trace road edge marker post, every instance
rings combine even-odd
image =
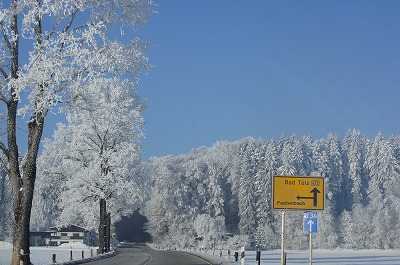
[[[241,265],[245,265],[245,249],[242,245],[241,250]]]

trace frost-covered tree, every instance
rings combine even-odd
[[[256,200],[255,207],[256,211],[257,225],[255,233],[255,237],[256,245],[263,248],[267,248],[268,242],[266,231],[269,227],[273,229],[275,228],[275,221],[272,208],[272,179],[275,173],[277,162],[276,145],[275,141],[271,140],[266,142],[261,142],[258,149],[258,166],[256,175],[254,180],[256,187]]]
[[[239,227],[241,234],[247,235],[251,238],[254,238],[254,232],[257,225],[256,210],[256,203],[255,192],[256,194],[255,178],[257,170],[257,166],[258,162],[255,154],[256,150],[256,141],[252,138],[248,138],[248,139],[241,148],[239,155],[240,160],[238,168],[239,172],[239,187],[238,196],[239,214],[240,218]]]
[[[365,159],[367,148],[367,142],[366,138],[362,136],[360,132],[355,130],[347,132],[343,140],[342,146],[344,155],[345,171],[345,175],[347,182],[347,186],[345,186],[346,192],[342,195],[346,198],[346,202],[345,208],[348,210],[357,204],[362,205],[366,205],[366,190],[368,183],[365,172],[363,167]]]
[[[342,207],[341,202],[342,169],[341,151],[339,141],[336,136],[329,134],[326,139],[321,139],[315,142],[312,153],[313,164],[314,170],[311,175],[324,177],[325,181],[325,208],[323,213],[319,216],[323,221],[319,222],[319,232],[316,237],[316,242],[321,242],[320,244],[326,247],[332,247],[338,244],[338,236],[336,230],[336,225],[334,216],[336,216],[341,211],[336,209]]]
[[[70,0],[61,1],[51,0],[9,0],[0,3],[0,28],[1,32],[0,49],[0,99],[3,104],[5,121],[1,130],[6,132],[5,139],[1,140],[0,148],[5,157],[1,162],[8,175],[12,187],[14,220],[12,265],[20,264],[21,256],[23,264],[30,264],[29,247],[29,228],[31,212],[31,206],[36,176],[36,161],[46,117],[49,112],[58,110],[54,107],[61,102],[68,102],[81,91],[95,78],[113,75],[120,77],[126,74],[136,74],[147,65],[147,59],[143,55],[143,44],[138,38],[127,44],[122,43],[112,30],[116,28],[122,33],[124,28],[131,28],[147,22],[149,16],[152,12],[153,0],[121,0],[117,1],[101,0],[86,0],[82,1]],[[17,136],[17,128],[23,128],[26,138],[24,142]],[[26,152],[24,156],[18,147],[27,142]],[[19,256],[21,249],[27,255]]]
[[[361,249],[370,248],[374,239],[372,235],[377,228],[376,224],[372,223],[370,217],[375,214],[367,207],[364,207],[360,204],[356,204],[350,213],[346,210],[342,212],[341,217],[340,227],[342,242],[344,248],[353,249]]]
[[[97,79],[88,85],[85,91],[75,98],[70,105],[67,117],[68,125],[59,124],[55,136],[55,141],[46,143],[44,154],[41,160],[45,166],[55,160],[60,162],[52,166],[50,173],[48,168],[39,168],[39,178],[50,179],[54,176],[54,181],[58,184],[62,175],[61,191],[57,190],[58,202],[60,209],[59,224],[78,223],[89,229],[94,229],[98,221],[98,207],[100,199],[106,199],[108,206],[108,210],[113,217],[112,221],[118,221],[120,217],[131,214],[143,200],[146,189],[146,180],[135,176],[133,171],[140,159],[140,141],[143,129],[143,120],[141,116],[142,103],[136,95],[132,84],[114,79]],[[47,197],[51,191],[42,195]],[[59,150],[55,155],[54,149]],[[77,209],[76,205],[81,205]]]
[[[371,244],[377,248],[393,248],[398,240],[398,229],[400,210],[400,190],[398,186],[400,179],[400,164],[396,157],[394,150],[390,144],[390,141],[384,139],[380,132],[376,137],[367,154],[365,165],[369,173],[370,178],[368,190],[369,202],[370,209],[375,212],[372,220],[378,227],[373,231],[372,235],[375,240]]]
[[[151,224],[162,240],[174,240],[180,237],[187,241],[187,235],[195,236],[194,220],[200,215],[213,217],[216,213],[225,217],[226,227],[234,234],[255,242],[257,247],[276,248],[280,246],[280,213],[271,209],[271,179],[273,175],[288,173],[325,177],[325,209],[319,215],[319,231],[313,238],[317,246],[325,248],[347,247],[352,248],[397,248],[400,242],[399,197],[399,174],[400,142],[397,136],[385,141],[380,134],[372,143],[357,131],[353,130],[348,133],[343,141],[333,134],[318,140],[313,140],[309,137],[283,137],[278,141],[247,138],[231,143],[217,144],[210,148],[202,147],[186,155],[153,159],[149,166],[157,171],[153,196],[145,208],[152,213]],[[285,215],[285,239],[287,247],[295,249],[305,248],[308,244],[308,236],[303,234],[302,223],[302,214],[296,211],[288,211]],[[218,211],[212,209],[217,206]]]
[[[193,224],[196,232],[197,237],[201,238],[201,247],[207,248],[211,246],[215,243],[218,243],[225,234],[226,233],[224,216],[212,217],[206,214],[199,214],[195,219]]]
[[[180,187],[180,169],[177,163],[180,158],[174,158],[167,156],[169,157],[158,158],[154,158],[146,165],[150,167],[149,173],[153,181],[152,193],[143,210],[144,214],[148,220],[147,228],[152,237],[156,241],[161,242],[168,236],[172,234],[182,234],[176,230],[176,226],[179,226],[188,214],[181,210],[184,208],[181,195],[186,193],[183,191],[177,191],[177,187]]]
[[[312,154],[313,166],[314,170],[313,174],[321,176],[325,178],[326,198],[327,202],[335,213],[340,213],[343,206],[343,197],[342,193],[343,177],[343,167],[342,152],[340,146],[340,142],[338,138],[334,134],[329,134],[327,138],[318,140],[315,142]]]
[[[395,149],[391,146],[390,141],[384,139],[382,135],[378,134],[368,152],[365,164],[370,176],[370,184],[368,188],[371,203],[373,203],[374,199],[382,199],[382,197],[390,198],[399,197],[398,183],[400,179],[400,164],[396,157]],[[393,205],[397,208],[397,204]]]
[[[154,185],[150,199],[147,203],[143,211],[149,221],[148,226],[154,240],[160,241],[173,240],[173,235],[195,235],[195,228],[192,221],[200,214],[204,214],[216,218],[225,214],[225,210],[230,210],[225,207],[225,200],[231,195],[226,190],[230,188],[226,181],[229,175],[229,159],[224,158],[224,155],[217,151],[217,148],[209,149],[203,148],[199,148],[192,151],[189,155],[174,157],[154,158],[146,165],[151,167],[151,175],[154,181]],[[217,146],[225,146],[221,143]]]
[[[280,157],[280,165],[277,170],[277,174],[280,175],[292,176],[299,175],[303,175],[304,170],[303,165],[304,156],[303,151],[300,140],[293,135],[289,138],[284,137],[279,141]]]

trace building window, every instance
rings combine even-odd
[[[63,237],[66,237],[67,235],[67,233],[61,233],[62,238]]]

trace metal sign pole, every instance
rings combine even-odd
[[[282,218],[281,231],[281,265],[285,265],[285,259],[284,255],[285,257],[284,248],[284,219],[285,213],[286,212],[282,211],[282,215],[280,216],[282,216],[281,220]]]
[[[309,261],[309,265],[312,265],[312,233],[310,228],[309,241],[310,246]],[[311,224],[310,225],[311,227]]]

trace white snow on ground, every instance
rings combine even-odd
[[[13,247],[11,243],[2,241],[0,241],[0,250],[12,250]]]
[[[315,265],[400,265],[400,250],[322,250],[318,249],[313,251],[313,260]],[[67,244],[57,247],[31,247],[31,260],[34,265],[52,265],[52,255],[56,253],[58,264],[70,265],[75,264],[80,264],[82,261],[82,251],[83,249],[85,259],[91,260],[102,257],[98,256],[91,259],[91,249],[89,246],[80,244],[66,245]],[[234,251],[231,251],[231,255],[228,259],[227,250],[222,250],[222,257],[219,257],[220,251],[216,249],[214,253],[210,250],[205,252],[191,252],[194,254],[211,261],[215,264],[226,265],[240,265],[240,251],[238,263],[234,261]],[[309,251],[295,251],[287,250],[287,265],[294,264],[301,264],[305,265],[309,264]],[[280,265],[280,250],[261,251],[261,265]],[[12,247],[10,243],[0,242],[0,265],[9,265],[11,262],[11,253]],[[247,265],[256,265],[256,251],[245,251],[245,261]],[[70,261],[70,254],[72,250],[74,260]],[[93,255],[96,255],[96,248],[93,247]]]
[[[400,250],[318,250],[313,250],[313,264],[320,265],[396,265],[400,265]],[[213,254],[211,250],[205,253],[201,252],[195,252],[193,253],[211,261],[215,264],[227,265],[240,264],[240,251],[238,262],[234,262],[234,252],[231,251],[231,257],[227,258],[227,251],[223,251],[222,258],[219,257],[219,250]],[[287,265],[294,264],[301,264],[305,265],[309,264],[309,251],[293,251],[287,250]],[[261,265],[281,265],[281,251],[278,250],[261,251]],[[256,265],[256,251],[245,251],[245,264],[250,265]]]
[[[89,246],[85,244],[76,242],[77,243],[66,243],[62,244],[56,248],[60,248],[77,249],[84,249],[89,248]]]
[[[89,261],[101,258],[110,255],[116,254],[113,252],[98,256],[96,255],[97,251],[97,247],[90,247],[84,244],[78,243],[74,243],[72,244],[63,244],[57,247],[31,247],[31,262],[35,265],[48,265],[52,264],[52,258],[53,254],[56,254],[56,258],[57,264],[61,264],[68,265],[78,264],[82,263],[82,252],[83,250],[84,260]],[[5,242],[0,242],[0,265],[9,265],[11,262],[12,244]],[[71,250],[72,252],[72,261],[71,258]]]

